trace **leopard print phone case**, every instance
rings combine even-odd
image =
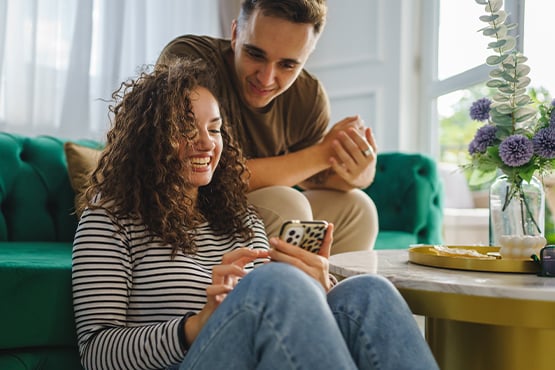
[[[289,243],[300,247],[306,250],[314,253],[318,253],[321,247],[328,225],[327,221],[321,220],[306,221],[294,220],[288,220],[282,225],[280,233],[280,238]]]

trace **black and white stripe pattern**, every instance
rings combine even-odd
[[[262,249],[268,249],[268,242],[262,221],[252,213],[245,216],[245,221],[254,231],[255,237],[246,244],[238,242],[232,235],[219,236],[206,224],[199,228],[195,240],[198,251],[196,255],[190,256],[179,253],[171,261],[171,246],[161,244],[157,239],[151,241],[144,225],[138,220],[118,220],[123,227],[119,228],[103,210],[85,210],[75,236],[73,252],[73,297],[78,341],[82,362],[86,369],[163,369],[182,360],[185,353],[183,339],[183,318],[186,313],[200,311],[206,302],[205,288],[211,283],[211,270],[213,266],[219,264],[224,253],[245,246]],[[245,268],[252,269],[253,263]]]

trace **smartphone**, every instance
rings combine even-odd
[[[306,250],[314,253],[318,253],[323,242],[328,225],[328,221],[320,220],[305,221],[297,220],[288,220],[283,223],[279,234],[281,239],[289,243],[300,247]]]

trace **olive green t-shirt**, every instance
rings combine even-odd
[[[158,63],[165,63],[168,58],[189,56],[207,61],[216,70],[217,87],[220,101],[228,117],[235,137],[247,158],[257,158],[281,155],[308,147],[320,141],[327,129],[330,116],[329,102],[325,92],[319,81],[304,69],[290,88],[276,98],[267,106],[262,109],[251,109],[244,101],[237,87],[235,70],[231,62],[233,53],[229,40],[218,39],[206,36],[185,35],[175,39],[166,46],[159,57]]]

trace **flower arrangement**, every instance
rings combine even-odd
[[[470,171],[469,185],[478,185],[492,181],[501,173],[506,176],[499,202],[502,206],[500,211],[492,209],[492,194],[490,194],[490,220],[517,220],[519,231],[513,230],[518,234],[543,235],[543,195],[526,198],[524,188],[528,189],[536,174],[543,176],[551,171],[555,164],[555,100],[550,104],[538,103],[528,95],[527,88],[531,81],[529,77],[530,67],[526,64],[527,58],[516,49],[516,38],[508,32],[516,28],[516,24],[507,24],[508,15],[503,9],[503,0],[474,0],[485,7],[486,14],[479,18],[487,25],[479,30],[484,36],[494,38],[487,46],[495,53],[486,59],[486,63],[495,68],[491,70],[487,84],[494,92],[490,98],[486,97],[477,100],[470,106],[470,118],[486,123],[478,129],[473,139],[467,147],[472,162],[464,167]],[[499,232],[491,231],[495,228],[490,224],[490,244],[496,245],[499,236],[491,233],[507,233],[507,225],[499,228]],[[515,206],[511,205],[512,198],[518,200]],[[542,207],[542,212],[533,208]],[[492,191],[499,188],[494,184]]]
[[[540,104],[536,107],[526,90],[531,81],[528,75],[530,68],[525,63],[528,59],[515,49],[517,40],[507,32],[515,28],[517,24],[506,24],[507,14],[502,8],[504,0],[475,0],[478,4],[485,5],[486,14],[479,18],[488,25],[480,30],[486,36],[494,38],[487,46],[496,53],[486,59],[486,64],[497,67],[489,73],[490,79],[486,85],[497,92],[490,98],[484,97],[474,102],[470,108],[470,118],[486,123],[477,130],[474,139],[469,143],[468,150],[472,161],[467,167],[471,172],[469,182],[472,186],[493,180],[500,171],[508,177],[508,181],[516,187],[524,180],[529,182],[537,171],[542,176],[551,171],[555,163],[555,99],[550,105]]]

